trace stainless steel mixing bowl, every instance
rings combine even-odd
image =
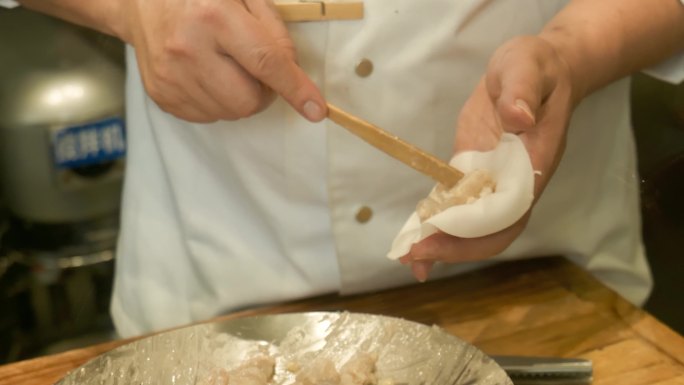
[[[147,385],[178,385],[205,384],[219,370],[231,370],[258,352],[266,352],[276,358],[276,366],[272,384],[292,384],[295,376],[289,369],[293,362],[303,363],[310,362],[312,358],[322,356],[331,359],[338,368],[360,351],[377,354],[376,371],[377,378],[396,384],[420,385],[475,384],[513,384],[508,376],[492,359],[476,348],[439,328],[392,317],[352,313],[322,313],[296,313],[239,318],[220,322],[200,324],[154,335],[117,348],[92,360],[60,380],[57,385],[95,384],[102,385],[132,384]]]

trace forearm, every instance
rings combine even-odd
[[[545,26],[540,36],[551,43],[570,68],[576,101],[608,83],[655,64],[675,53],[684,50],[684,5],[678,0],[574,0],[561,12]]]
[[[114,36],[121,37],[122,33],[122,24],[124,20],[121,16],[118,7],[120,0],[19,0],[20,4],[25,7],[46,14]]]

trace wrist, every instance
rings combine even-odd
[[[122,40],[126,41],[126,37],[125,18],[122,10],[124,1],[122,0],[90,0],[90,3],[95,3],[90,11],[91,19],[98,23],[98,28],[102,32],[116,37]],[[82,0],[76,0],[76,3],[80,4]]]
[[[124,10],[125,0],[101,0],[108,3],[107,7],[110,12],[106,18],[105,22],[111,32],[110,34],[125,42],[130,44],[130,38],[128,30],[128,19]]]

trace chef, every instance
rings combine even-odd
[[[116,35],[128,43],[127,119],[129,151],[111,312],[120,335],[130,336],[196,321],[240,308],[326,293],[348,294],[400,285],[453,274],[500,260],[561,254],[568,257],[637,305],[645,300],[652,285],[641,240],[635,153],[629,123],[628,74],[663,62],[652,72],[676,82],[683,78],[684,60],[676,55],[684,49],[684,6],[677,0],[363,0],[364,16],[354,20],[301,21],[285,25],[269,0],[91,0],[21,0],[22,5]],[[449,159],[455,150],[491,150],[504,130],[520,136],[539,175],[535,176],[536,205],[519,222],[504,230],[481,238],[463,239],[439,233],[413,246],[400,264],[385,257],[392,240],[418,201],[430,191],[432,181],[359,140],[324,117],[328,101],[444,159]]]

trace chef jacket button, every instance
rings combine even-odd
[[[368,207],[366,206],[362,206],[358,211],[355,217],[358,223],[365,223],[369,221],[373,215],[373,211]]]
[[[364,58],[356,65],[355,70],[356,74],[360,77],[368,77],[373,71],[373,63],[368,59]]]

